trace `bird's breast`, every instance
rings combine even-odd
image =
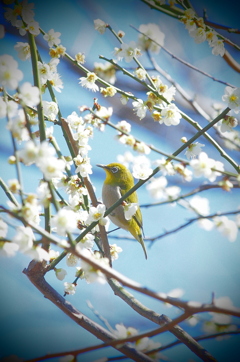
[[[119,200],[121,197],[120,187],[107,184],[104,184],[103,187],[102,192],[102,196],[103,202],[105,205],[107,209]],[[120,205],[110,213],[108,216],[113,223],[117,226],[124,229],[128,230],[128,222],[125,217],[124,213],[124,209],[122,205]]]

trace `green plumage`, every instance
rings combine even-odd
[[[134,180],[132,175],[128,169],[124,165],[117,163],[112,163],[106,166],[102,165],[97,165],[105,170],[106,174],[106,178],[103,186],[103,190],[102,194],[103,198],[103,201],[107,208],[108,208],[118,201],[120,197],[126,194],[134,185]],[[137,241],[141,244],[145,254],[147,260],[147,254],[142,234],[142,215],[139,206],[135,214],[130,220],[126,220],[124,212],[124,207],[120,204],[109,216],[110,220],[116,225],[124,229],[129,231]],[[133,192],[132,194],[125,199],[126,203],[130,204],[134,203],[138,203],[137,193]]]

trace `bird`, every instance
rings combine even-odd
[[[107,209],[119,200],[128,191],[134,186],[134,179],[130,171],[123,164],[119,163],[111,163],[107,165],[97,164],[97,166],[103,168],[106,173],[106,178],[103,185],[102,192],[102,199]],[[143,238],[143,228],[142,215],[139,204],[135,214],[128,221],[126,218],[124,212],[124,205],[119,205],[108,215],[111,221],[117,226],[130,232],[135,239],[140,243],[143,249],[146,260],[147,258],[147,254],[146,249]],[[138,197],[136,191],[135,191],[124,200],[128,203],[138,203]]]

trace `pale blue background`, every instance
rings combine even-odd
[[[193,223],[190,227],[158,241],[148,251],[149,257],[146,262],[138,243],[124,240],[116,242],[123,248],[123,252],[114,264],[116,270],[152,289],[166,293],[175,288],[182,288],[185,292],[183,299],[210,302],[212,291],[218,297],[229,296],[235,305],[240,307],[239,283],[239,240],[232,244],[217,231],[206,232]],[[111,59],[114,47],[118,45],[115,39],[108,31],[103,36],[94,30],[93,20],[99,18],[110,24],[115,31],[122,30],[126,33],[125,42],[137,39],[137,33],[128,25],[132,25],[138,28],[140,24],[157,23],[165,34],[165,46],[175,54],[214,76],[239,87],[239,75],[228,67],[221,57],[213,57],[207,43],[196,45],[182,24],[160,13],[150,9],[140,1],[134,0],[112,1],[92,1],[35,1],[36,19],[45,31],[52,29],[61,32],[61,42],[72,56],[80,51],[86,54],[86,67],[92,69],[100,54]],[[80,348],[96,344],[100,342],[77,325],[41,295],[21,272],[30,262],[29,257],[18,255],[12,259],[2,258],[0,263],[1,287],[1,299],[0,322],[2,334],[0,345],[0,357],[15,354],[24,359],[39,357],[45,354]],[[76,294],[66,298],[82,312],[97,322],[101,323],[87,306],[86,299],[90,301],[103,317],[107,318],[113,327],[121,322],[128,326],[133,326],[143,332],[157,328],[154,324],[138,315],[120,299],[114,296],[108,285],[87,284],[83,280],[78,286]],[[131,109],[131,102],[128,110],[120,105],[119,95],[110,100],[97,95],[101,104],[107,106],[112,102],[115,111],[111,121],[116,123],[124,118],[131,123],[133,136],[170,153],[180,146],[180,139],[183,135],[189,137],[196,132],[182,120],[180,127],[152,126],[152,120],[149,116],[140,122]],[[209,98],[219,102],[224,91],[224,86],[190,70],[161,51],[159,55],[155,57],[161,66],[184,87],[191,92],[201,92],[205,98],[199,99],[203,106],[210,103]],[[101,199],[101,187],[104,177],[103,171],[94,166],[98,163],[107,163],[115,161],[118,155],[130,150],[115,140],[116,132],[110,128],[104,133],[95,130],[94,137],[90,142],[92,149],[89,154],[93,168],[92,180],[96,188],[97,197]],[[78,78],[83,75],[68,62],[61,61],[59,68],[64,84],[64,89],[61,94],[56,93],[64,118],[84,104],[91,106],[95,94],[83,90],[78,84]],[[153,236],[180,225],[194,215],[179,207],[161,206],[142,210],[146,236]],[[212,1],[193,1],[200,14],[205,6],[211,20],[234,27],[240,26],[238,12],[231,6],[224,5],[225,1],[219,1],[217,9]],[[200,194],[210,199],[211,213],[235,210],[238,204],[239,192],[223,193],[217,189]],[[201,343],[221,362],[229,360],[229,352],[231,347],[231,361],[239,361],[233,354],[238,342],[238,336],[234,336],[227,340],[221,341],[205,341]],[[10,137],[5,128],[5,121],[1,120],[0,146],[1,150],[1,174],[5,180],[16,177],[15,168],[7,164],[6,160],[12,152]],[[189,360],[200,361],[184,345],[163,352],[171,361],[184,362]],[[1,54],[7,53],[17,57],[13,47],[17,41],[25,41],[6,23],[6,30],[10,32],[1,41]],[[147,297],[134,293],[147,306],[172,318],[177,317],[177,311]],[[32,168],[24,167],[24,185],[27,191],[34,191],[41,176],[35,173]],[[103,356],[118,356],[118,351],[105,349],[80,356],[82,361],[92,361]],[[24,72],[26,80],[32,81],[30,62],[19,61],[19,66]],[[46,278],[62,295],[63,291],[62,282],[56,280],[54,273],[49,273]],[[39,35],[37,39],[44,62],[49,60],[45,41]],[[194,329],[184,322],[183,328],[195,336],[203,334],[200,324]],[[205,144],[205,150],[214,158],[221,160],[217,151],[209,147],[205,139],[201,138],[200,142]],[[176,340],[170,333],[153,338],[163,344]],[[153,201],[143,187],[139,192],[140,203],[145,203]],[[125,76],[119,76],[119,87],[128,90],[131,85]],[[60,130],[56,126],[55,135],[58,139],[63,152],[67,152]],[[191,184],[185,183],[180,185],[183,193],[197,186],[198,182],[194,180]],[[169,185],[181,182],[180,178],[169,178]],[[70,270],[65,280],[71,282],[74,277]],[[207,122],[199,117],[194,117],[203,127]],[[4,193],[0,190],[1,203],[7,202]],[[144,55],[140,60],[146,66],[150,66]],[[137,94],[142,90],[134,84],[133,92]],[[233,55],[239,60],[239,53],[230,48]],[[159,159],[158,155],[151,153],[150,159]],[[114,235],[127,235],[121,229]],[[239,44],[237,34],[230,37]],[[180,100],[180,108],[192,115],[191,111],[184,109]],[[233,158],[237,159],[236,152],[230,152]],[[210,315],[198,316],[207,319]],[[60,265],[65,268],[65,260]],[[227,170],[233,171],[228,165]],[[47,95],[43,98],[49,100]]]

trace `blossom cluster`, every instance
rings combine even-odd
[[[155,342],[151,339],[148,337],[144,337],[139,339],[135,342],[129,344],[131,348],[133,348],[140,352],[145,353],[147,353],[153,361],[159,361],[160,358],[164,358],[159,352],[153,351],[151,354],[151,351],[156,349],[160,347],[162,343],[156,342]],[[127,327],[122,324],[116,324],[115,327],[114,334],[117,339],[124,339],[132,336],[136,336],[139,333],[138,330],[133,327]]]
[[[204,19],[196,16],[195,12],[190,8],[184,11],[184,16],[182,16],[180,20],[184,23],[186,28],[189,32],[189,35],[194,38],[195,42],[199,44],[207,40],[209,45],[212,49],[212,55],[218,55],[223,56],[225,52],[224,42],[221,36],[214,30],[209,26],[204,23]]]

